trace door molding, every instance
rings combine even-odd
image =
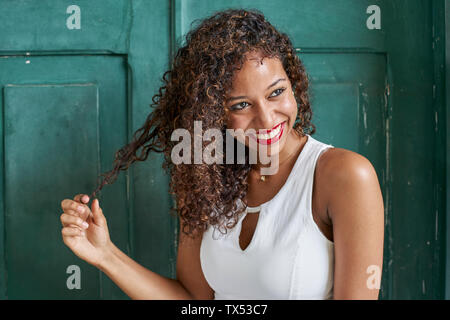
[[[450,301],[450,218],[450,138],[450,69],[450,32],[448,32],[450,25],[450,1],[446,0],[445,3],[440,3],[440,9],[445,6],[445,9],[440,11],[446,14],[441,18],[438,17],[437,22],[441,19],[442,23],[440,24],[442,32],[441,34],[443,39],[445,39],[445,45],[442,45],[442,49],[444,57],[444,67],[442,80],[444,91],[442,112],[439,117],[446,120],[441,121],[441,127],[443,127],[443,132],[442,136],[444,137],[443,146],[446,151],[444,155],[445,158],[443,168],[445,172],[444,198],[445,196],[444,203],[446,215],[446,237],[445,250],[446,254],[445,275],[445,299]]]

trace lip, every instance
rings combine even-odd
[[[271,129],[266,130],[266,129],[259,130],[256,132],[257,134],[264,133],[268,134],[272,131],[276,129],[286,121],[282,122],[277,125]]]
[[[269,145],[273,144],[279,140],[280,140],[283,134],[286,123],[286,121],[284,121],[271,129],[263,132],[265,133],[269,133],[273,130],[277,129],[280,125],[281,126],[279,134],[272,138],[268,139],[258,139],[255,135],[251,134],[250,133],[251,138],[257,141],[257,143],[265,145]],[[259,130],[258,133],[259,135]]]

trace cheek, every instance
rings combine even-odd
[[[226,127],[228,129],[235,129],[236,123],[235,119],[232,118],[234,117],[229,117],[227,118]]]
[[[245,131],[248,127],[248,122],[245,117],[229,116],[227,119],[227,129],[231,129],[236,131],[233,133],[237,135],[236,136],[235,138],[243,144],[247,144],[246,141],[249,138],[246,138],[244,133]],[[242,132],[241,130],[237,129],[242,129]]]
[[[233,116],[232,115],[227,118],[227,129],[233,129],[235,130],[240,128],[242,129],[246,129],[247,124],[243,117],[239,117]]]
[[[292,121],[296,118],[298,110],[297,105],[297,101],[296,101],[294,96],[292,95],[288,95],[283,101],[280,105],[280,111],[289,116],[289,117]]]

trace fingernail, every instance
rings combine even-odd
[[[86,230],[89,226],[90,225],[86,222],[83,222],[82,225]]]

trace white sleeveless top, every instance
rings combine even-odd
[[[201,266],[206,280],[214,291],[216,300],[231,299],[244,299],[249,300],[264,299],[268,300],[285,299],[315,299],[333,299],[334,261],[334,244],[323,235],[313,219],[312,212],[312,196],[314,173],[317,160],[322,152],[334,146],[322,143],[307,135],[308,139],[296,161],[285,183],[277,194],[270,200],[255,208],[249,207],[247,211],[260,211],[257,225],[250,243],[245,250],[240,249],[239,238],[243,220],[247,212],[240,217],[236,226],[224,235],[210,225],[203,235],[200,251]]]

